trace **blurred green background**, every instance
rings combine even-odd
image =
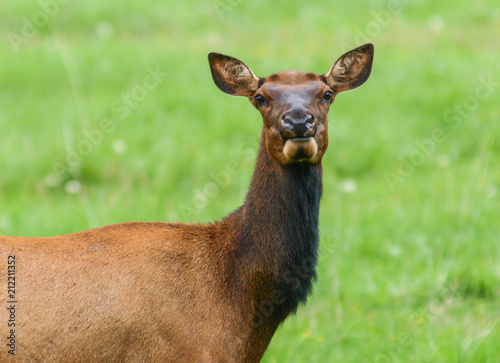
[[[498,136],[500,80],[500,3],[493,1],[462,2],[421,0],[407,1],[248,1],[244,0],[182,1],[99,1],[45,0],[40,2],[23,0],[0,3],[0,235],[44,236],[62,234],[124,221],[149,220],[211,221],[219,219],[242,204],[250,181],[261,124],[260,114],[243,98],[228,97],[212,83],[206,55],[212,50],[240,58],[260,76],[290,68],[324,73],[342,53],[369,41],[375,44],[375,64],[370,79],[358,90],[339,95],[330,112],[330,147],[324,158],[324,192],[320,217],[321,245],[318,281],[307,304],[279,328],[264,357],[264,362],[500,362],[500,145]]]

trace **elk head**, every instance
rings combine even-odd
[[[267,151],[281,166],[299,162],[319,163],[328,146],[327,117],[330,106],[339,92],[353,89],[362,85],[370,75],[373,60],[374,48],[372,44],[366,44],[342,55],[324,75],[293,70],[272,74],[264,78],[257,77],[249,67],[237,59],[217,53],[210,53],[208,57],[214,82],[223,92],[232,95],[248,97],[252,104],[262,113]]]

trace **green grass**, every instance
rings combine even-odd
[[[262,119],[246,100],[226,96],[213,85],[206,57],[213,50],[244,60],[259,76],[291,68],[325,73],[341,53],[370,40],[376,47],[375,64],[370,80],[358,90],[340,95],[330,113],[330,147],[324,159],[324,195],[320,214],[321,246],[319,277],[309,301],[278,330],[264,358],[265,362],[494,362],[500,361],[500,164],[498,35],[500,31],[500,9],[493,1],[465,2],[404,1],[396,12],[388,13],[390,1],[308,1],[174,2],[133,0],[63,4],[16,53],[7,34],[22,34],[23,22],[42,10],[37,2],[4,2],[0,15],[0,234],[34,236],[62,234],[123,221],[150,220],[206,221],[219,219],[242,203],[251,175]],[[103,117],[111,120],[113,127],[74,167],[55,178],[54,163],[66,163],[67,148],[77,148],[90,130],[98,130]],[[112,107],[142,83],[150,67],[168,73],[157,86],[121,115]],[[438,129],[442,130],[445,139],[434,143],[427,155],[418,149]],[[493,88],[480,100],[474,95],[484,77],[493,79]],[[236,168],[229,181],[213,189],[214,174]],[[387,177],[406,169],[407,173],[390,186]],[[222,20],[213,4],[227,4]],[[467,113],[459,116],[454,106],[467,107]]]

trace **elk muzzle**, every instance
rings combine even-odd
[[[280,126],[280,132],[284,142],[283,152],[286,158],[293,162],[300,161],[306,161],[314,157],[318,150],[318,146],[314,137],[317,129],[317,123],[314,116],[305,108],[301,107],[294,107],[284,114],[281,119]]]

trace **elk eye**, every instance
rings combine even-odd
[[[265,100],[263,96],[261,95],[257,95],[256,94],[255,99],[258,105],[261,105]]]
[[[328,91],[324,94],[323,99],[329,102],[330,101],[331,101],[332,96],[332,92]]]

